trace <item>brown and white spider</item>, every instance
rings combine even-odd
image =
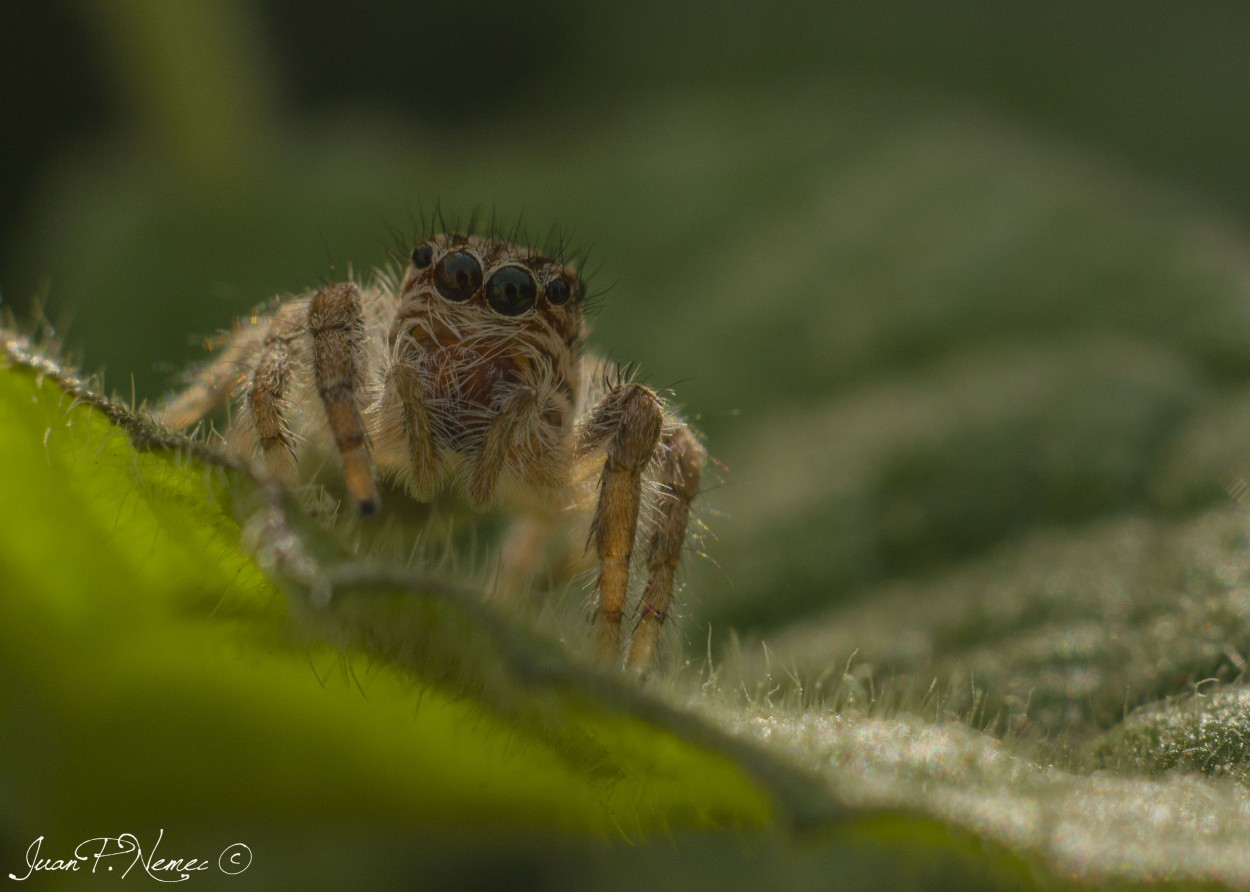
[[[599,660],[616,665],[622,658],[621,632],[636,541],[641,541],[647,578],[625,664],[642,673],[651,666],[666,616],[706,453],[694,433],[657,393],[583,351],[587,332],[584,284],[571,266],[527,248],[484,236],[451,234],[432,237],[416,246],[401,279],[379,272],[366,288],[351,282],[331,284],[241,322],[214,359],[159,414],[169,427],[187,428],[236,396],[237,408],[225,434],[229,449],[246,458],[259,455],[269,472],[290,488],[311,477],[319,455],[338,453],[346,495],[366,517],[379,508],[378,476],[424,503],[449,490],[479,509],[498,504],[520,512],[503,548],[502,571],[515,577],[531,571],[541,543],[576,516],[590,513],[588,550],[598,562],[593,620]]]

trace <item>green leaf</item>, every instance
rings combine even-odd
[[[5,790],[0,818],[14,839],[43,837],[43,857],[66,856],[79,840],[135,832],[149,846],[168,828],[170,846],[225,849],[224,827],[248,827],[263,878],[352,876],[350,860],[319,869],[276,828],[298,826],[301,836],[333,840],[336,851],[383,859],[371,876],[397,871],[413,845],[388,842],[395,826],[415,829],[418,848],[442,838],[443,856],[471,845],[503,857],[520,839],[583,860],[588,871],[606,871],[614,859],[575,841],[680,834],[695,850],[694,860],[670,865],[678,873],[700,863],[721,871],[745,856],[728,829],[769,831],[756,839],[770,878],[815,865],[859,862],[878,877],[989,876],[1007,888],[1024,876],[1019,862],[919,817],[890,817],[891,809],[850,810],[814,777],[741,736],[727,734],[707,702],[642,691],[633,680],[583,666],[534,628],[453,587],[364,565],[339,567],[334,605],[315,609],[295,582],[288,601],[241,546],[240,511],[254,519],[280,506],[230,461],[143,421],[6,334],[7,363],[0,369],[0,429],[6,454],[0,563],[6,581],[0,635],[0,671],[6,679],[0,753]],[[772,834],[784,827],[824,828],[815,854],[799,859]],[[273,565],[280,575],[296,551],[317,549],[312,533]]]
[[[6,507],[0,549],[5,591],[0,629],[0,673],[21,683],[5,686],[7,819],[47,831],[154,815],[167,822],[216,814],[286,815],[432,822],[437,825],[653,835],[664,827],[760,826],[774,810],[764,789],[723,753],[692,743],[622,708],[606,708],[583,689],[550,680],[574,670],[492,616],[478,601],[459,604],[420,595],[371,601],[364,612],[391,635],[410,627],[404,648],[437,643],[420,654],[424,675],[390,663],[362,662],[359,647],[322,644],[289,618],[286,601],[244,550],[232,504],[256,500],[256,487],[240,472],[206,462],[204,450],[182,446],[86,390],[68,394],[51,370],[12,361],[0,374],[0,430],[7,459],[0,496]],[[626,705],[638,698],[620,679],[600,683]],[[351,598],[346,609],[323,622],[349,638]],[[523,682],[521,672],[549,679]],[[485,648],[509,646],[509,657]]]
[[[1045,865],[1084,862],[1088,876],[1107,877],[1229,876],[1246,827],[1239,795],[1191,779],[1151,782],[1087,777],[1029,762],[998,741],[963,725],[863,711],[844,680],[839,712],[758,703],[746,709],[721,696],[640,690],[633,681],[584,666],[528,622],[432,578],[365,564],[329,566],[336,584],[333,607],[315,608],[297,579],[302,561],[329,561],[312,533],[240,469],[104,400],[10,337],[8,367],[0,371],[0,428],[5,438],[3,567],[6,581],[0,671],[21,683],[5,687],[6,732],[0,740],[6,785],[4,819],[63,845],[121,826],[128,832],[176,825],[199,846],[226,845],[208,827],[246,815],[256,839],[281,852],[271,826],[298,819],[307,833],[324,834],[355,820],[366,827],[425,826],[425,834],[469,833],[453,846],[506,834],[594,836],[682,834],[707,865],[722,869],[743,855],[728,838],[713,847],[688,841],[697,828],[808,829],[819,854],[804,857],[764,835],[771,879],[857,858],[874,878],[974,877],[1010,889],[1048,876]],[[289,603],[241,546],[238,512],[261,519],[259,549],[292,590]],[[1209,812],[1204,847],[1194,848],[1184,817],[1200,805]],[[1161,800],[1169,807],[1140,833],[1143,809]],[[1124,865],[1121,845],[1130,826],[1142,841]],[[982,836],[977,846],[931,819]],[[1025,864],[985,841],[1028,855]]]

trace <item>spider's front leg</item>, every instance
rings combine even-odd
[[[660,493],[659,518],[648,545],[648,579],[642,600],[641,615],[629,652],[628,665],[632,669],[645,674],[651,664],[668,611],[675,582],[676,569],[684,546],[692,501],[697,493],[706,456],[705,450],[688,427],[682,425],[664,436],[661,443]]]
[[[598,499],[591,527],[591,539],[599,562],[595,617],[598,658],[602,662],[615,665],[620,657],[620,629],[628,588],[630,564],[637,530],[643,472],[656,453],[664,421],[664,411],[656,394],[641,384],[629,383],[613,389],[592,412],[579,438],[578,453],[585,454],[606,443],[606,454],[599,486]]]

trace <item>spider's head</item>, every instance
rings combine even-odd
[[[580,385],[580,353],[586,336],[584,284],[573,267],[529,249],[500,240],[474,235],[439,235],[422,242],[414,249],[401,285],[399,306],[390,331],[391,347],[418,369],[437,437],[459,449],[472,447],[484,432],[483,422],[491,417],[521,388],[537,395],[544,426],[562,435],[568,432]]]
[[[422,306],[453,323],[457,329],[466,332],[490,330],[529,331],[536,335],[553,337],[572,351],[578,350],[585,334],[584,309],[585,287],[575,268],[533,250],[496,239],[473,235],[444,234],[425,240],[414,248],[402,284],[402,299],[406,309]]]

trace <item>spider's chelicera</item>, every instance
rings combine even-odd
[[[516,509],[519,516],[503,547],[503,575],[516,579],[531,573],[538,546],[580,515],[589,515],[589,551],[596,560],[595,623],[599,659],[613,664],[622,659],[622,627],[632,564],[645,568],[646,580],[625,662],[640,672],[651,667],[666,616],[706,453],[695,435],[657,393],[586,352],[585,288],[575,269],[532,250],[483,236],[439,235],[418,244],[401,279],[380,275],[368,286],[339,282],[279,304],[272,312],[246,320],[226,341],[220,353],[161,412],[162,421],[175,428],[188,427],[236,397],[237,409],[225,436],[230,448],[245,457],[260,456],[270,473],[293,488],[318,467],[314,457],[328,451],[339,456],[346,493],[363,516],[379,508],[377,478],[382,477],[424,503],[449,489],[480,509],[495,504]]]

